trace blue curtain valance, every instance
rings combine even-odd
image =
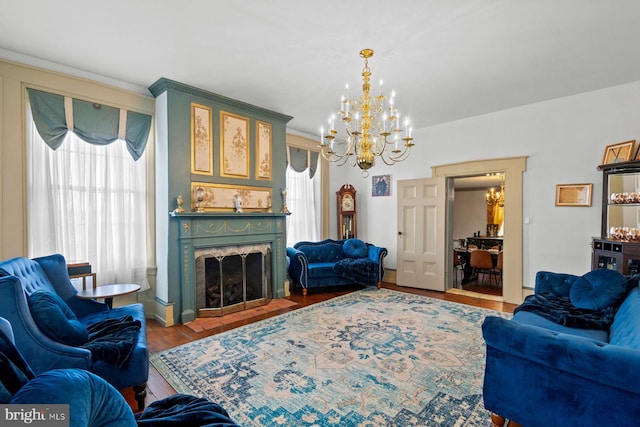
[[[28,88],[28,93],[35,125],[44,142],[55,150],[61,145],[70,127],[82,139],[89,143],[99,145],[107,145],[118,139],[124,139],[128,150],[134,160],[138,160],[142,155],[146,146],[151,124],[151,115],[130,111],[126,111],[113,107],[77,99],[71,99],[65,100],[65,96]]]
[[[317,169],[319,153],[317,152],[294,147],[287,147],[287,164],[293,168],[297,172],[302,172],[308,168],[310,178],[313,178]]]

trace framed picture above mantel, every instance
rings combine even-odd
[[[196,174],[213,176],[213,159],[212,116],[212,108],[195,103],[191,103],[191,173]]]
[[[221,176],[239,178],[249,178],[250,150],[250,118],[223,111],[220,112],[221,140]]]
[[[272,180],[272,127],[271,123],[257,120],[256,123],[256,178],[260,180]]]

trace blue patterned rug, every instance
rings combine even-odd
[[[155,354],[151,358],[152,363],[177,391],[207,397],[223,406],[237,422],[245,427],[260,426],[355,426],[370,427],[409,426],[490,426],[489,413],[483,407],[481,398],[485,353],[480,327],[485,315],[511,316],[507,314],[391,290],[373,288],[359,291]]]

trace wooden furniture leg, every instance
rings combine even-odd
[[[492,422],[491,427],[504,427],[505,425],[506,419],[503,417],[497,414],[493,413],[491,413],[491,420]],[[522,427],[521,425],[513,421],[509,420],[508,425],[508,427]]]
[[[145,382],[144,384],[133,386],[134,393],[135,399],[138,405],[138,411],[143,411],[145,407],[145,397],[147,396],[147,392],[146,389],[147,385]]]
[[[491,413],[491,419],[492,423],[491,427],[504,427],[505,422],[505,418],[497,414],[493,413]]]

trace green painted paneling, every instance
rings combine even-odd
[[[165,151],[158,156],[168,160],[168,172],[165,177],[157,177],[159,191],[168,192],[157,199],[168,201],[168,205],[156,207],[161,215],[163,210],[167,215],[176,208],[176,199],[180,194],[184,200],[184,208],[189,212],[192,202],[191,181],[243,186],[268,187],[272,189],[272,213],[186,213],[170,217],[167,228],[157,229],[157,239],[167,239],[168,245],[166,251],[168,302],[175,304],[175,322],[180,324],[194,319],[194,290],[188,289],[195,275],[190,262],[185,260],[186,255],[193,257],[193,244],[205,242],[210,245],[245,243],[272,241],[272,247],[274,298],[284,297],[283,284],[286,278],[285,217],[279,213],[283,202],[281,192],[286,186],[286,124],[292,117],[170,80],[163,77],[148,88],[158,102],[167,103],[157,111],[166,111],[166,117],[156,117],[157,121],[165,124],[167,141],[158,141],[157,148]],[[249,179],[222,177],[220,167],[221,146],[220,115],[221,110],[248,118],[250,125],[250,150]],[[191,106],[192,102],[212,109],[213,158],[213,176],[191,173]],[[256,221],[269,222],[275,231],[266,235],[248,233],[243,236],[238,233],[228,236],[209,236],[205,239],[188,239],[190,248],[185,249],[185,241],[181,233],[185,224],[201,221],[227,221],[245,223]],[[256,178],[256,121],[263,121],[272,124],[272,180],[260,180]],[[166,96],[158,97],[166,92]]]

